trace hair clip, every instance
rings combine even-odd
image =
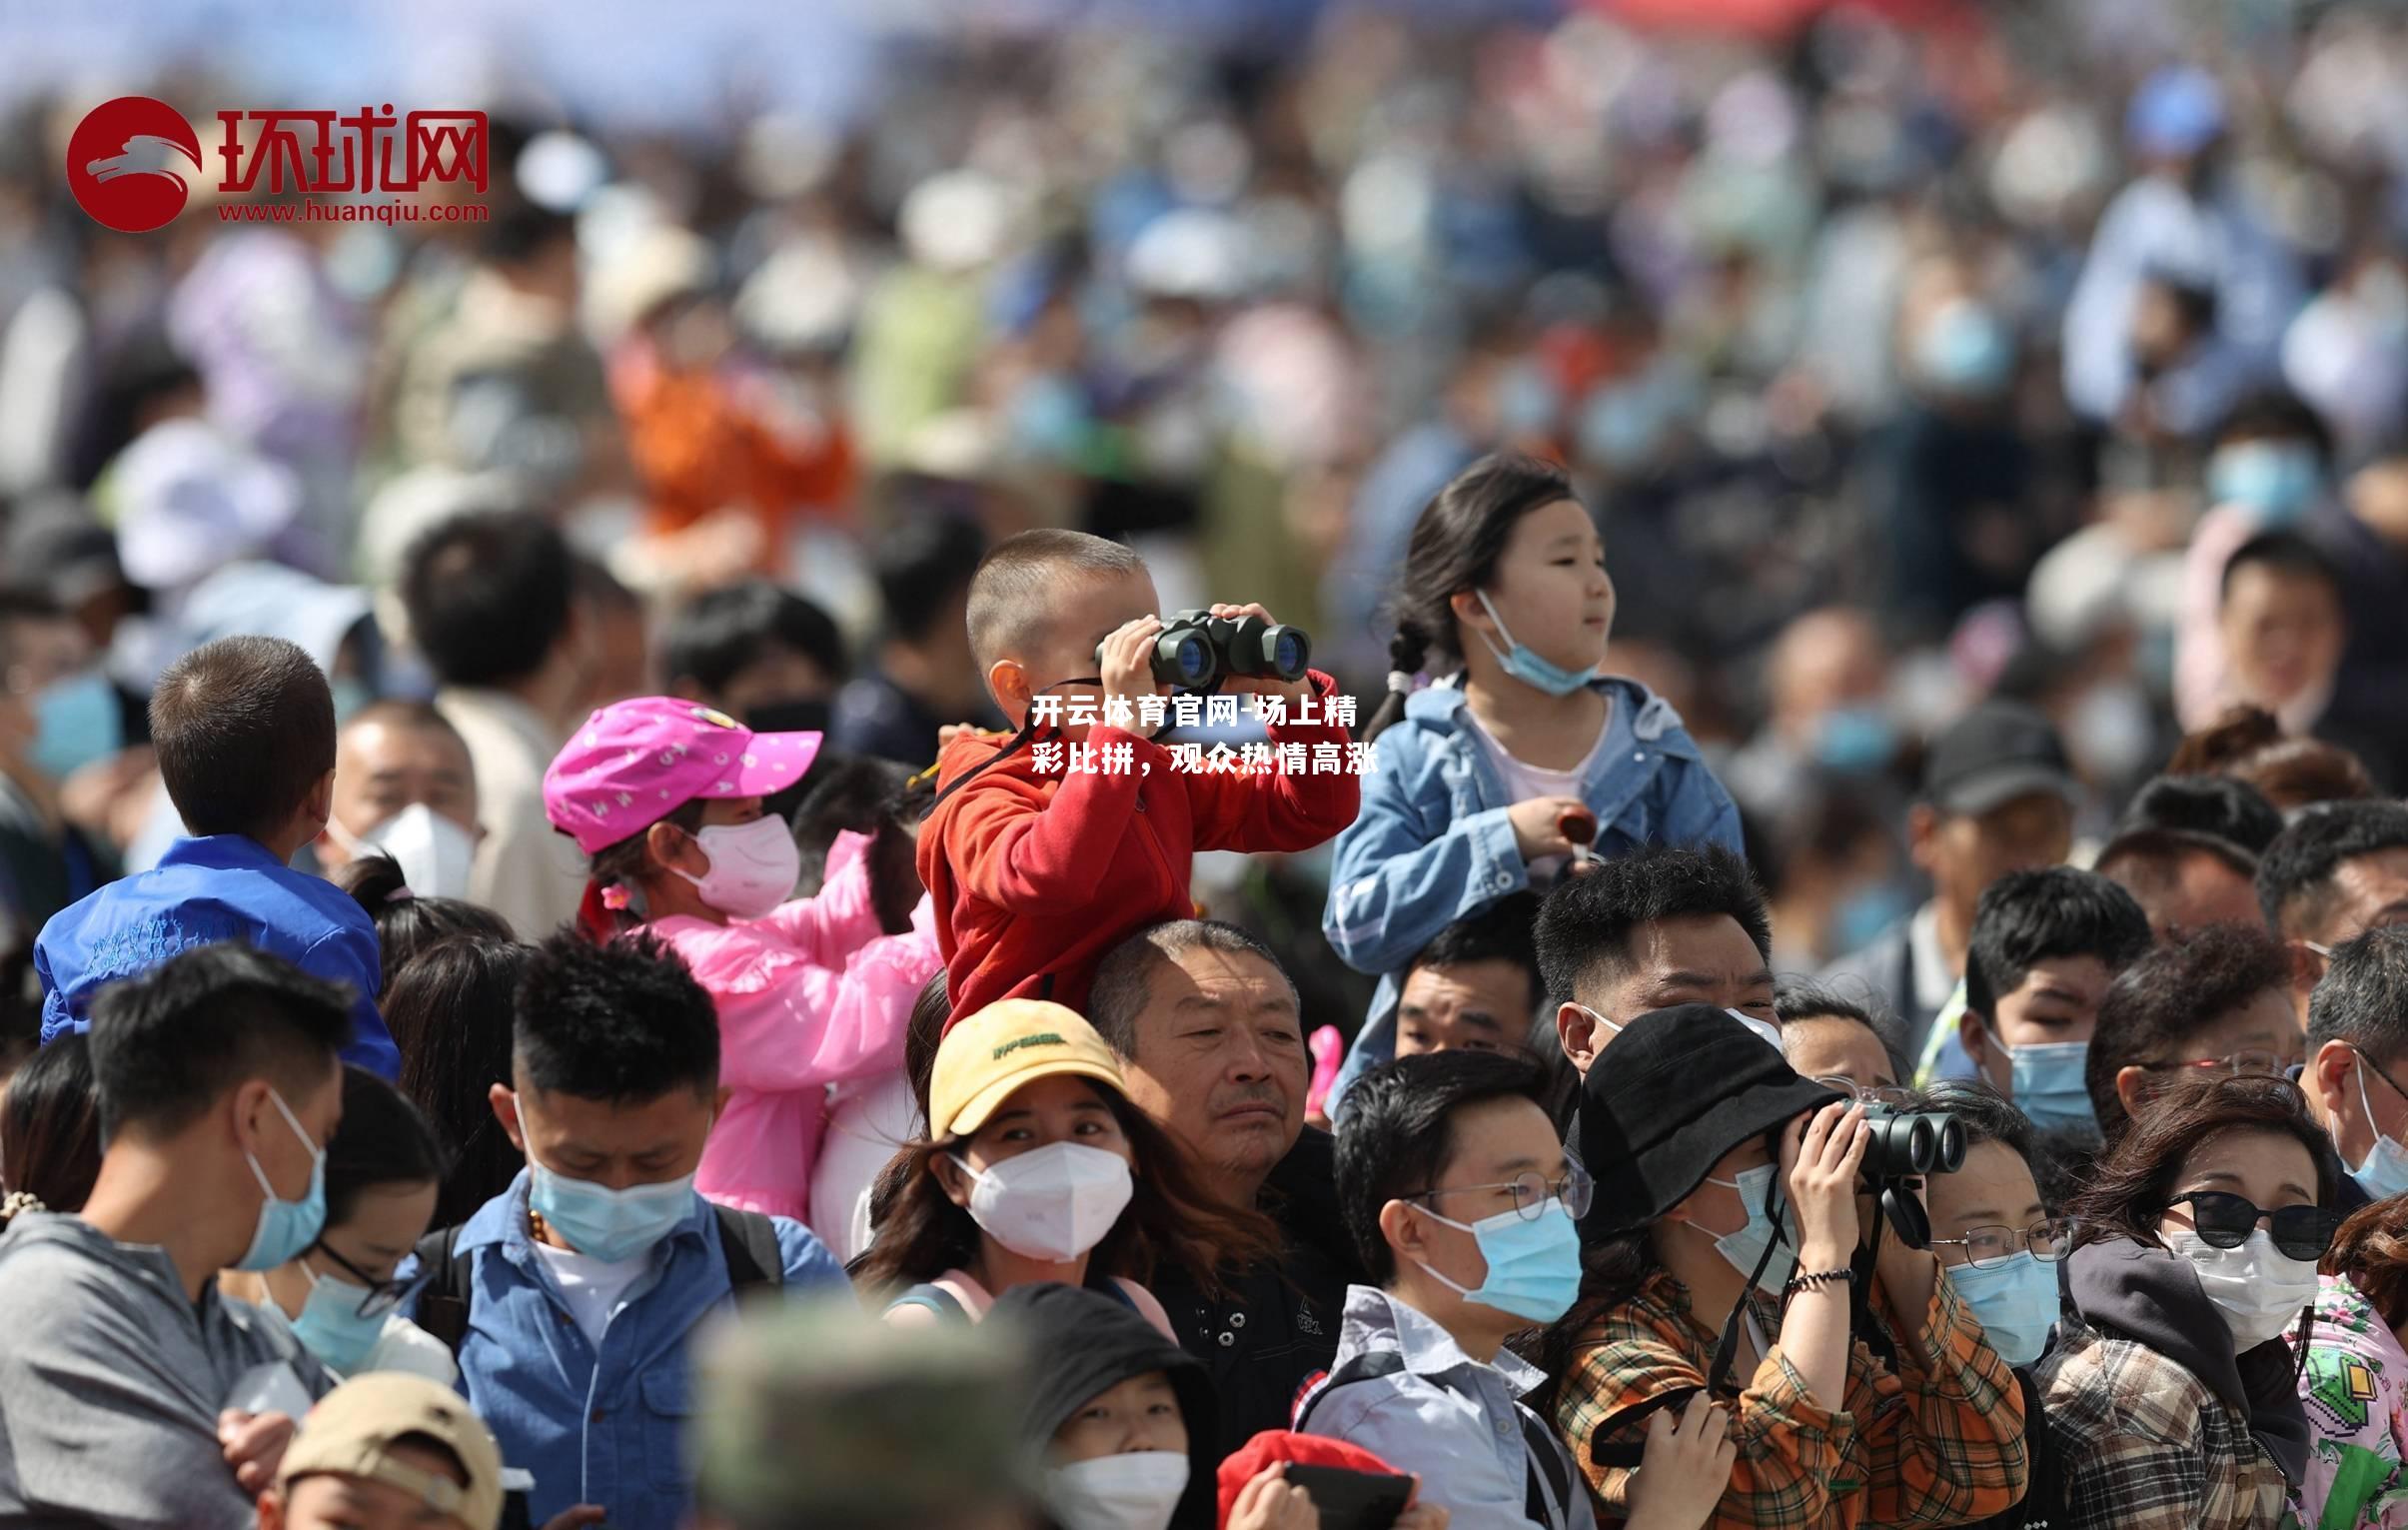
[[[1400,671],[1390,671],[1387,677],[1387,690],[1393,693],[1411,694],[1415,687],[1415,675]]]
[[[908,790],[937,775],[941,767],[941,762],[927,766],[909,777],[903,789]]]
[[[613,911],[625,910],[630,904],[631,898],[629,890],[621,883],[613,882],[601,888],[601,899],[603,906]]]
[[[397,887],[387,895],[386,901],[390,903],[404,901],[413,899],[416,894],[407,884]]]

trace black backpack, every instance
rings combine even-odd
[[[437,1273],[421,1295],[416,1319],[417,1325],[446,1344],[457,1358],[470,1323],[472,1253],[457,1250],[461,1224],[429,1233],[415,1248],[421,1266]],[[738,1297],[750,1288],[783,1286],[783,1261],[773,1221],[768,1215],[712,1203],[730,1284]]]

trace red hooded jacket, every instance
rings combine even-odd
[[[1350,767],[1327,773],[1200,773],[1175,769],[1169,750],[1118,728],[1097,725],[1087,737],[1099,760],[1112,744],[1133,746],[1128,773],[1038,771],[1032,745],[995,760],[1009,742],[992,735],[957,737],[939,758],[939,801],[918,836],[917,867],[932,898],[954,1019],[1004,997],[1046,997],[1082,1012],[1096,965],[1120,940],[1153,923],[1195,916],[1190,890],[1193,853],[1200,849],[1297,852],[1325,842],[1353,821],[1360,803],[1360,781]],[[1271,743],[1346,746],[1346,730],[1319,721],[1271,726]],[[1317,713],[1336,688],[1327,674],[1309,672]],[[979,773],[956,791],[948,788],[975,769]]]

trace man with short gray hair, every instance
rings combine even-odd
[[[1165,1265],[1151,1283],[1183,1346],[1210,1367],[1219,1399],[1219,1450],[1224,1455],[1264,1429],[1285,1429],[1299,1386],[1334,1359],[1345,1287],[1357,1277],[1335,1204],[1333,1139],[1302,1123],[1310,1067],[1296,987],[1261,940],[1229,923],[1189,919],[1153,925],[1117,945],[1099,965],[1088,997],[1088,1017],[1121,1059],[1129,1098],[1182,1146],[1199,1181],[1230,1205],[1257,1207],[1278,1221],[1287,1239],[1281,1260],[1222,1278],[1223,1295],[1210,1297],[1196,1271]]]
[[[2298,1079],[2312,1114],[2326,1129],[2347,1172],[2340,1186],[2340,1205],[2345,1211],[2408,1190],[2408,926],[2378,926],[2333,947],[2325,973],[2310,994],[2306,1043],[2309,1057]]]

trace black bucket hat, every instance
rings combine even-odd
[[[1776,1048],[1721,1007],[1694,1003],[1644,1014],[1629,1023],[1593,1063],[1582,1084],[1580,1158],[1596,1183],[1595,1199],[1580,1228],[1590,1239],[1644,1228],[1696,1190],[1726,1153],[1804,1113],[1843,1097],[1821,1084],[1799,1077]]]

